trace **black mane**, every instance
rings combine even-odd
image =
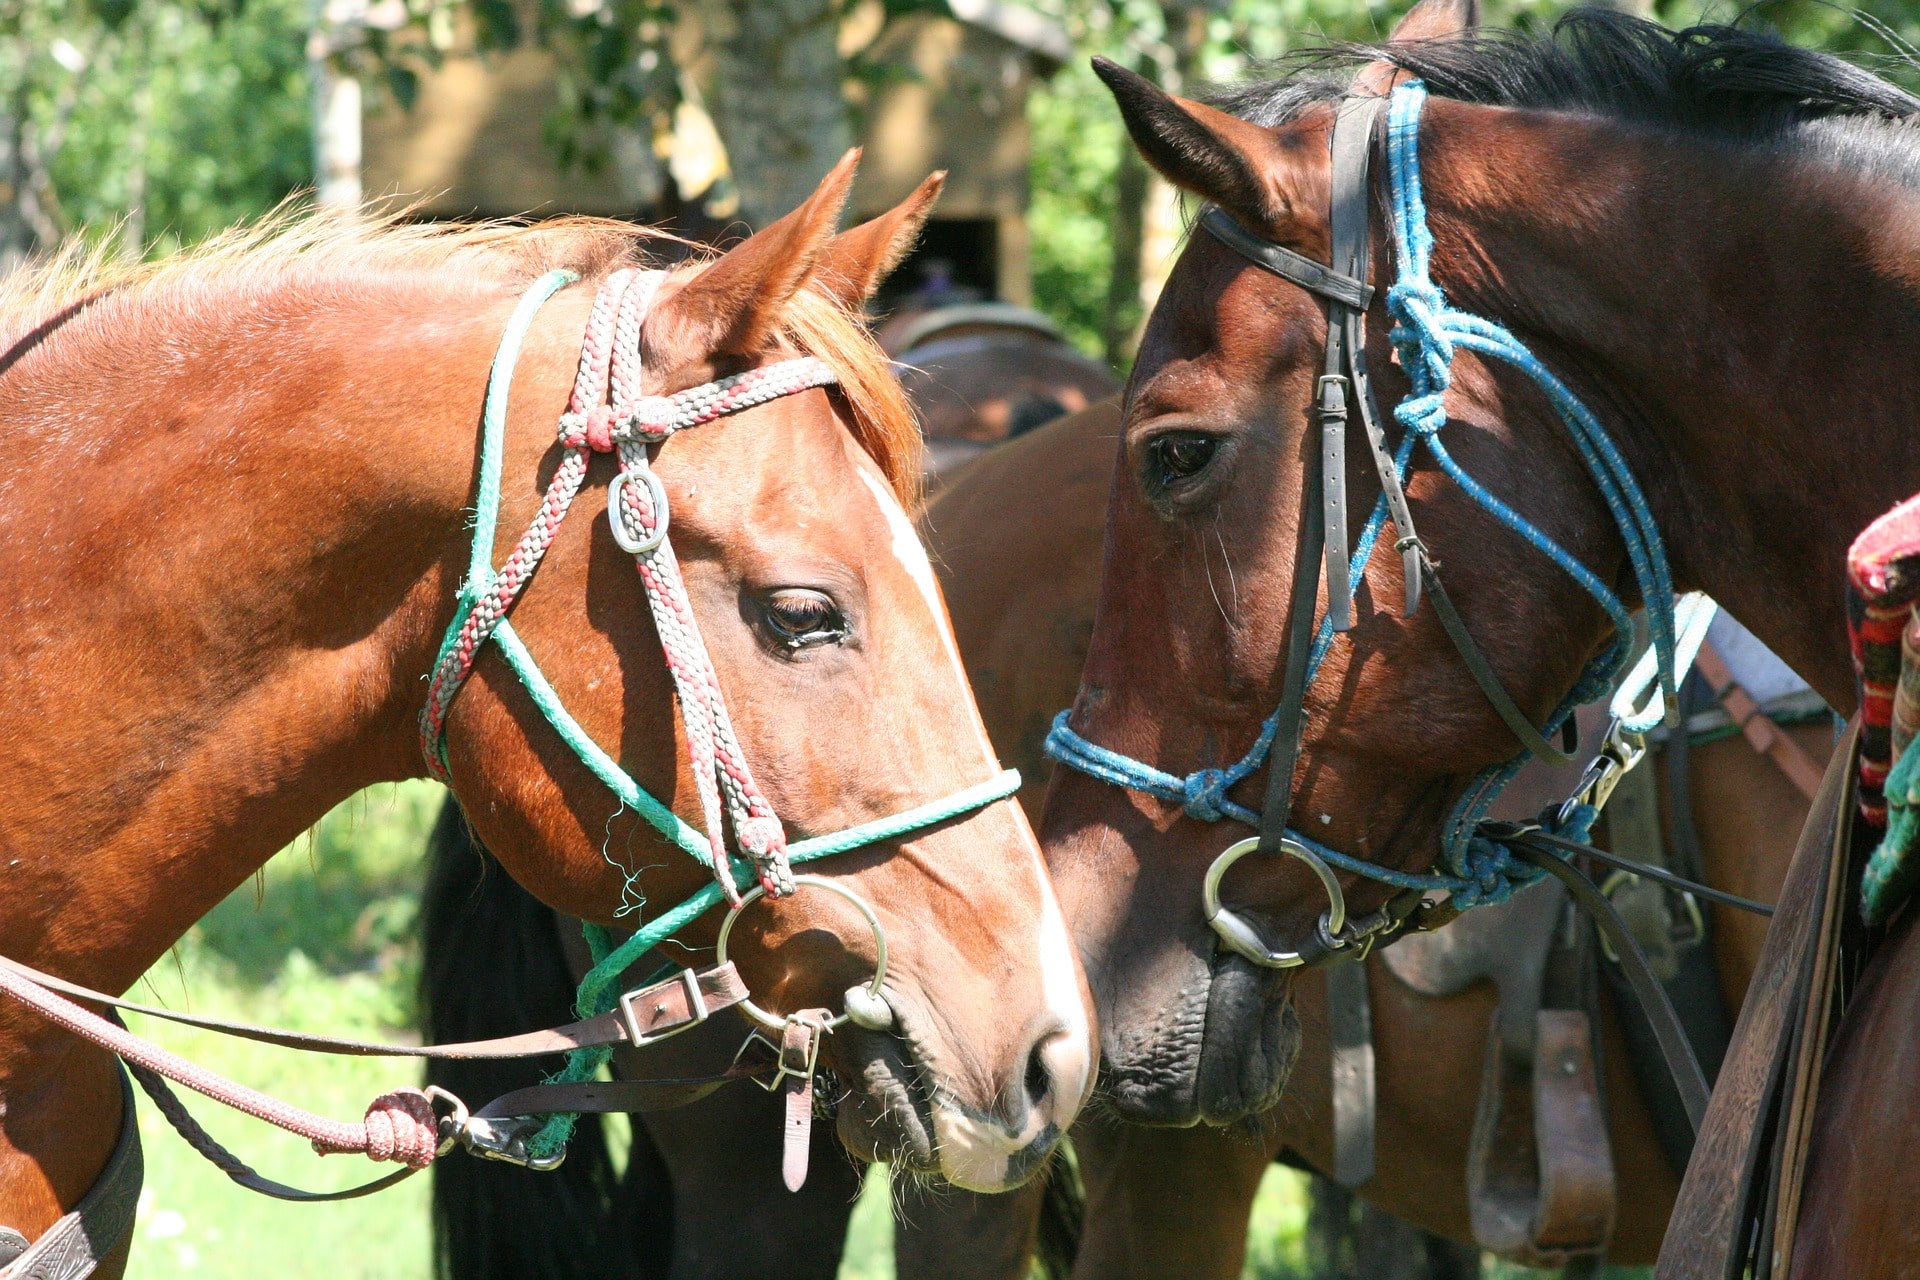
[[[1309,54],[1285,78],[1229,89],[1214,99],[1222,108],[1262,125],[1279,126],[1313,104],[1339,98],[1347,78],[1339,69],[1382,58],[1421,78],[1433,95],[1487,105],[1570,111],[1742,143],[1775,145],[1795,139],[1848,164],[1887,170],[1904,179],[1920,164],[1920,132],[1908,126],[1920,112],[1920,100],[1878,76],[1830,54],[1792,46],[1771,33],[1728,25],[1700,25],[1677,31],[1612,10],[1585,8],[1566,13],[1545,35],[1493,30],[1456,38],[1394,44],[1346,45]],[[1847,117],[1849,127],[1808,130],[1808,124]]]

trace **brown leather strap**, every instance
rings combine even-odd
[[[1564,1265],[1575,1256],[1603,1254],[1611,1237],[1616,1213],[1616,1189],[1609,1137],[1599,1083],[1591,1017],[1582,1009],[1540,1009],[1531,1079],[1536,1150],[1539,1154],[1539,1201],[1531,1232],[1532,1249],[1543,1265]]]
[[[758,1079],[766,1074],[766,1067],[741,1063],[722,1072],[706,1076],[539,1084],[514,1090],[495,1098],[473,1115],[482,1119],[543,1115],[561,1112],[597,1114],[639,1113],[670,1110],[696,1102],[735,1080]]]
[[[1709,1091],[1692,1048],[1667,995],[1632,936],[1606,897],[1577,869],[1543,845],[1524,835],[1508,844],[1516,855],[1560,880],[1576,902],[1609,941],[1656,1036],[1692,1126],[1697,1134],[1708,1102]]]
[[[497,1059],[531,1057],[608,1044],[645,1044],[701,1022],[712,1014],[739,1004],[749,994],[732,962],[697,971],[684,970],[670,978],[626,993],[612,1012],[555,1028],[481,1041],[425,1046],[409,1046],[334,1038],[185,1013],[117,998],[49,975],[2,956],[0,963],[42,986],[77,999],[280,1047],[341,1055],[412,1057],[448,1059]]]
[[[1858,718],[1831,759],[1805,824],[1779,900],[1782,906],[1767,934],[1756,970],[1664,1239],[1656,1272],[1658,1280],[1736,1280],[1744,1274],[1753,1234],[1748,1230],[1752,1205],[1764,1195],[1756,1184],[1778,1123],[1778,1103],[1789,1075],[1792,1041],[1827,908],[1837,822],[1850,812],[1858,749]]]
[[[121,1074],[123,1112],[118,1139],[105,1167],[81,1200],[21,1253],[0,1268],[0,1280],[80,1280],[93,1274],[101,1262],[116,1250],[132,1230],[145,1169],[131,1083]]]
[[[1763,711],[1749,693],[1737,683],[1729,667],[1709,642],[1703,642],[1696,658],[1696,666],[1713,690],[1716,697],[1752,748],[1772,760],[1784,775],[1810,800],[1816,795],[1821,783],[1823,770],[1806,751]]]
[[[1330,1051],[1332,1115],[1334,1134],[1334,1179],[1348,1189],[1360,1187],[1372,1178],[1375,1168],[1376,1097],[1374,1048],[1371,1034],[1370,997],[1367,964],[1361,962],[1325,966]]]

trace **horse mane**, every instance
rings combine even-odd
[[[571,269],[590,285],[624,265],[661,266],[650,245],[684,252],[689,246],[667,233],[611,219],[566,216],[531,224],[511,221],[429,222],[407,220],[406,213],[303,208],[290,202],[252,224],[235,227],[192,248],[154,262],[127,261],[112,238],[90,244],[79,240],[0,279],[0,388],[15,365],[35,351],[108,336],[108,326],[203,317],[218,297],[306,294],[320,304],[389,293],[398,280],[450,279],[483,304],[503,290],[519,290],[550,270]],[[835,369],[859,440],[905,504],[918,500],[921,440],[916,418],[882,351],[859,320],[826,293],[808,285],[789,303],[782,327],[787,341]],[[696,257],[672,270],[701,271],[713,257]]]
[[[1581,7],[1567,13],[1543,33],[1485,29],[1456,37],[1398,43],[1348,44],[1313,50],[1292,59],[1292,74],[1223,91],[1213,99],[1218,106],[1255,123],[1274,128],[1344,94],[1351,67],[1377,58],[1422,78],[1433,95],[1477,104],[1573,112],[1695,135],[1720,142],[1807,152],[1842,167],[1875,171],[1920,187],[1920,100],[1865,68],[1830,54],[1793,46],[1770,32],[1723,24],[1703,24],[1676,31],[1614,10]],[[1884,60],[1911,69],[1905,58]]]

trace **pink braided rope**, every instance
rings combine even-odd
[[[459,634],[434,672],[418,724],[430,774],[450,783],[440,752],[449,710],[484,647],[533,575],[584,481],[591,452],[619,451],[622,472],[633,477],[649,470],[648,448],[676,432],[837,380],[828,365],[812,356],[780,361],[667,396],[645,396],[641,344],[646,316],[665,273],[628,269],[613,273],[602,285],[591,310],[569,406],[558,424],[559,443],[567,450],[534,520],[466,617]],[[664,539],[635,559],[676,690],[715,877],[731,904],[741,898],[727,869],[723,814],[732,821],[737,844],[752,862],[768,895],[784,896],[793,890],[783,825],[757,785],[734,731],[722,689],[686,593],[676,555]],[[622,485],[619,518],[636,541],[649,540],[667,513],[654,511],[651,485]]]
[[[410,1088],[397,1089],[374,1100],[361,1123],[342,1123],[305,1111],[198,1066],[0,965],[0,989],[32,1008],[57,1025],[125,1059],[228,1106],[309,1140],[319,1154],[363,1153],[375,1160],[392,1160],[420,1169],[433,1161],[439,1145],[436,1116],[424,1092]]]

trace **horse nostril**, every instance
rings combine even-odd
[[[1024,1081],[1029,1104],[1037,1106],[1047,1097],[1052,1085],[1052,1077],[1044,1056],[1045,1040],[1035,1044],[1028,1055]]]

